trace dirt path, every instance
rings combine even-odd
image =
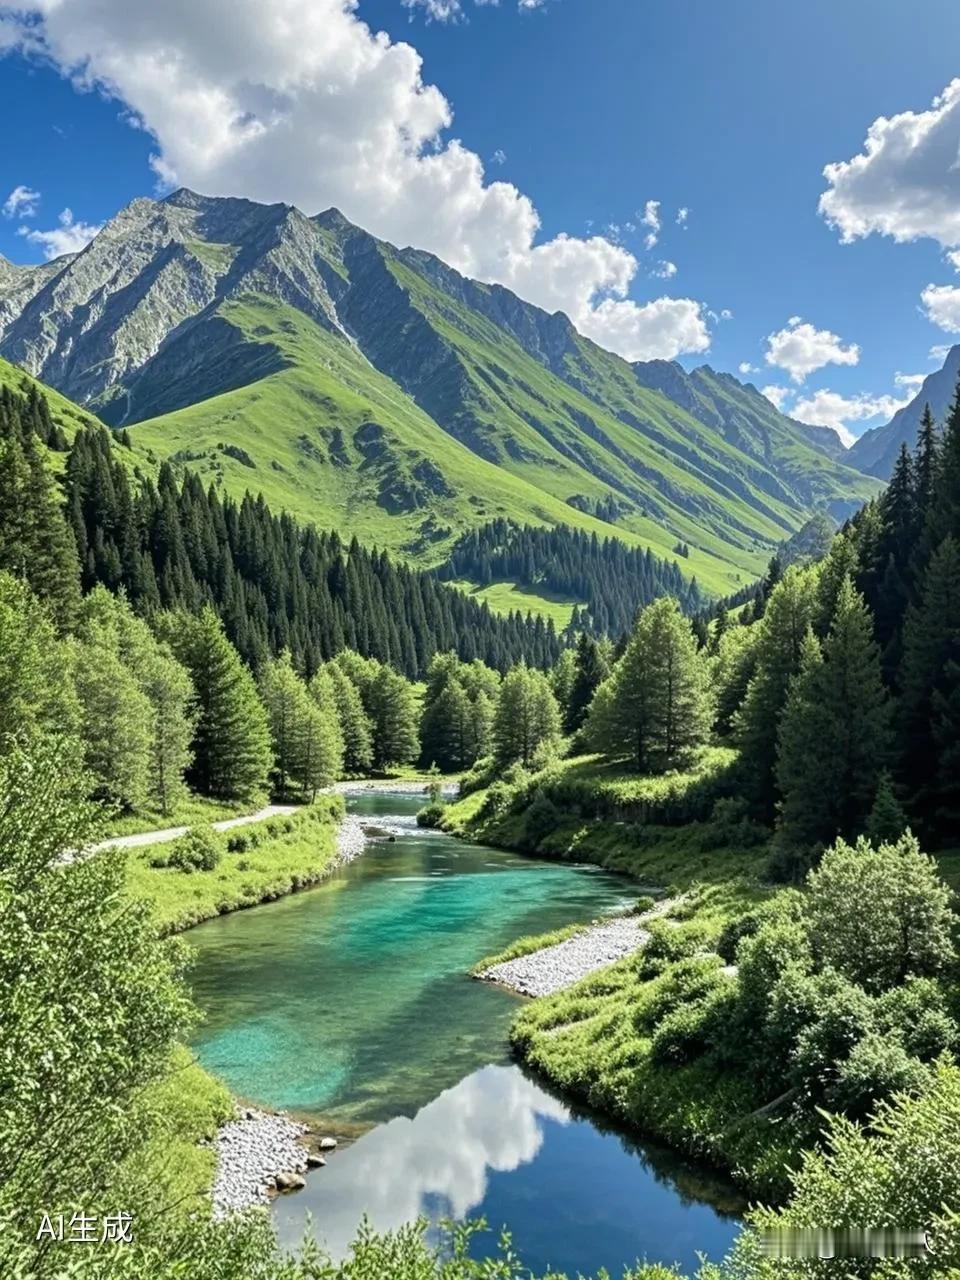
[[[132,848],[167,842],[179,838],[189,829],[185,825],[144,832],[110,839],[93,846],[92,853],[107,848]],[[216,822],[210,825],[217,831],[223,831],[257,822],[276,816],[283,816],[295,813],[300,806],[294,805],[274,805],[267,806],[254,813]]]

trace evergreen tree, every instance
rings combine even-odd
[[[950,761],[955,758],[956,742],[951,728],[956,704],[956,672],[960,659],[960,544],[950,536],[941,543],[930,560],[921,582],[919,603],[908,611],[904,635],[904,655],[900,682],[902,691],[898,721],[901,776],[905,783],[910,810],[921,830],[937,832],[940,825],[933,814],[943,806],[952,807],[950,796],[956,784],[950,776]]]
[[[623,655],[611,674],[611,688],[592,716],[588,733],[595,748],[612,757],[628,757],[639,772],[661,773],[685,760],[694,749],[705,743],[711,717],[705,654],[699,651],[690,621],[682,616],[676,601],[662,598],[642,611]]]
[[[609,663],[597,641],[584,632],[579,636],[576,649],[574,679],[565,713],[564,730],[569,734],[576,733],[582,726],[596,691],[609,674]]]
[[[897,842],[907,830],[908,826],[907,817],[894,792],[892,778],[888,771],[884,771],[880,778],[874,802],[866,821],[865,834],[874,845]]]
[[[320,788],[331,784],[343,774],[345,745],[338,712],[333,679],[324,667],[314,674],[308,685],[308,691],[312,707],[305,720],[298,751],[297,771],[304,793],[312,801]]]
[[[134,675],[120,657],[118,639],[113,629],[94,623],[84,628],[84,638],[70,641],[71,661],[74,681],[81,709],[80,729],[85,765],[93,776],[97,796],[128,811],[144,807],[149,794],[150,758],[153,713],[150,701]]]
[[[72,681],[68,656],[45,609],[23,581],[0,572],[0,757],[10,751],[15,744],[26,746],[40,734],[70,736],[78,730],[80,711]]]
[[[373,763],[372,731],[359,690],[342,667],[332,661],[324,669],[330,681],[343,743],[343,768],[349,774],[359,774],[369,770]]]
[[[807,849],[861,833],[875,799],[889,752],[890,705],[881,680],[879,653],[873,637],[869,611],[848,576],[841,585],[829,634],[821,647],[810,631],[804,642],[800,668],[791,686],[779,738],[776,778],[782,795],[780,841],[785,849]]]
[[[794,567],[788,569],[768,599],[756,642],[756,669],[747,686],[743,704],[734,722],[734,733],[741,750],[742,785],[760,812],[770,820],[774,814],[774,773],[779,728],[792,679],[799,667],[805,635],[813,620],[816,600],[816,570]]]
[[[301,783],[300,766],[307,719],[317,711],[316,705],[310,701],[305,685],[293,668],[289,651],[285,649],[279,657],[266,663],[260,678],[260,691],[270,724],[273,758],[274,790],[279,799],[288,798],[294,786]],[[309,733],[312,741],[313,725]]]
[[[253,678],[224,634],[222,624],[209,606],[195,616],[177,615],[168,627],[175,653],[190,673],[196,693],[198,718],[193,747],[195,757],[188,776],[200,792],[217,798],[253,800],[264,792],[273,762],[270,741],[270,725]]]
[[[557,662],[550,673],[551,686],[560,709],[562,718],[566,721],[577,672],[575,655],[572,649],[568,648],[563,650]]]
[[[75,542],[64,514],[62,496],[48,469],[39,437],[24,422],[25,402],[7,397],[0,409],[0,567],[27,582],[38,597],[46,603],[52,617],[61,631],[69,630],[75,620],[79,597],[79,567]]]
[[[381,664],[377,664],[378,668],[369,685],[369,714],[372,730],[373,764],[380,769],[412,763],[420,755],[420,745],[417,730],[417,718],[412,688],[409,682],[396,672]]]
[[[540,672],[529,669],[523,662],[507,673],[502,684],[493,725],[494,752],[497,760],[502,766],[516,761],[528,768],[535,763],[539,754],[550,746],[560,733],[561,723],[559,709],[548,679]]]
[[[461,681],[454,675],[446,681],[429,703],[425,703],[421,724],[421,743],[422,759],[445,772],[451,772],[468,768],[477,758],[473,729],[473,706]]]

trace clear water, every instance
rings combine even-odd
[[[332,1253],[343,1254],[364,1212],[379,1229],[426,1217],[485,1217],[495,1229],[507,1224],[528,1266],[590,1272],[606,1265],[614,1275],[640,1257],[694,1266],[696,1249],[720,1258],[736,1233],[738,1203],[728,1189],[692,1169],[603,1129],[590,1117],[576,1115],[509,1060],[505,1035],[518,1001],[507,992],[467,976],[477,961],[521,936],[592,918],[635,897],[636,888],[595,868],[550,864],[416,830],[413,820],[419,798],[383,794],[355,797],[351,807],[398,832],[394,843],[373,843],[362,856],[315,890],[205,924],[189,934],[198,956],[192,986],[206,1018],[195,1042],[201,1061],[244,1098],[318,1118],[336,1133],[357,1138],[308,1179],[307,1191],[276,1201],[275,1216],[283,1239],[299,1240],[307,1213]]]

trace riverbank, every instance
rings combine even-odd
[[[266,811],[224,820],[212,826],[219,857],[214,867],[188,870],[169,863],[167,850],[185,833],[179,828],[127,835],[107,844],[126,851],[126,877],[129,894],[148,902],[163,933],[179,933],[216,916],[250,908],[314,886],[364,851],[370,820],[345,813],[345,796],[369,792],[426,795],[432,780],[407,778],[348,781],[336,784],[309,806],[272,806]],[[448,782],[445,791],[452,795],[454,786]]]
[[[610,929],[610,957],[603,959],[605,937],[580,928],[553,940],[519,939],[508,955],[484,961],[518,991],[534,997],[518,1012],[509,1034],[515,1056],[564,1095],[724,1172],[749,1193],[777,1200],[788,1191],[787,1165],[810,1140],[809,1124],[795,1129],[790,1114],[754,1114],[763,1101],[737,1074],[716,1069],[709,1060],[662,1062],[654,1054],[654,1039],[660,1019],[684,999],[694,970],[726,967],[716,951],[722,933],[768,898],[772,889],[763,881],[767,852],[749,823],[693,818],[705,808],[704,788],[729,761],[708,759],[704,769],[662,780],[614,776],[591,760],[565,761],[540,775],[526,775],[510,786],[497,782],[447,806],[440,828],[467,839],[551,860],[587,862],[634,877],[641,892],[653,888],[682,900],[669,922],[651,923],[652,935],[636,945],[641,924]]]

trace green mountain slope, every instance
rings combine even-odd
[[[440,563],[456,535],[499,516],[534,524],[566,523],[670,556],[681,541],[691,549],[684,566],[710,591],[727,591],[757,575],[774,547],[802,526],[814,508],[844,515],[876,490],[876,483],[842,466],[803,428],[778,414],[756,391],[706,370],[690,375],[699,390],[689,404],[679,403],[628,363],[581,337],[563,315],[548,315],[504,289],[467,280],[430,255],[386,246],[331,211],[310,220],[291,207],[202,197],[183,190],[161,202],[135,200],[80,254],[31,282],[17,276],[17,297],[29,300],[17,311],[0,275],[0,350],[115,423],[133,426],[144,448],[199,470],[235,493],[252,487],[302,517],[396,550],[423,564]]]

